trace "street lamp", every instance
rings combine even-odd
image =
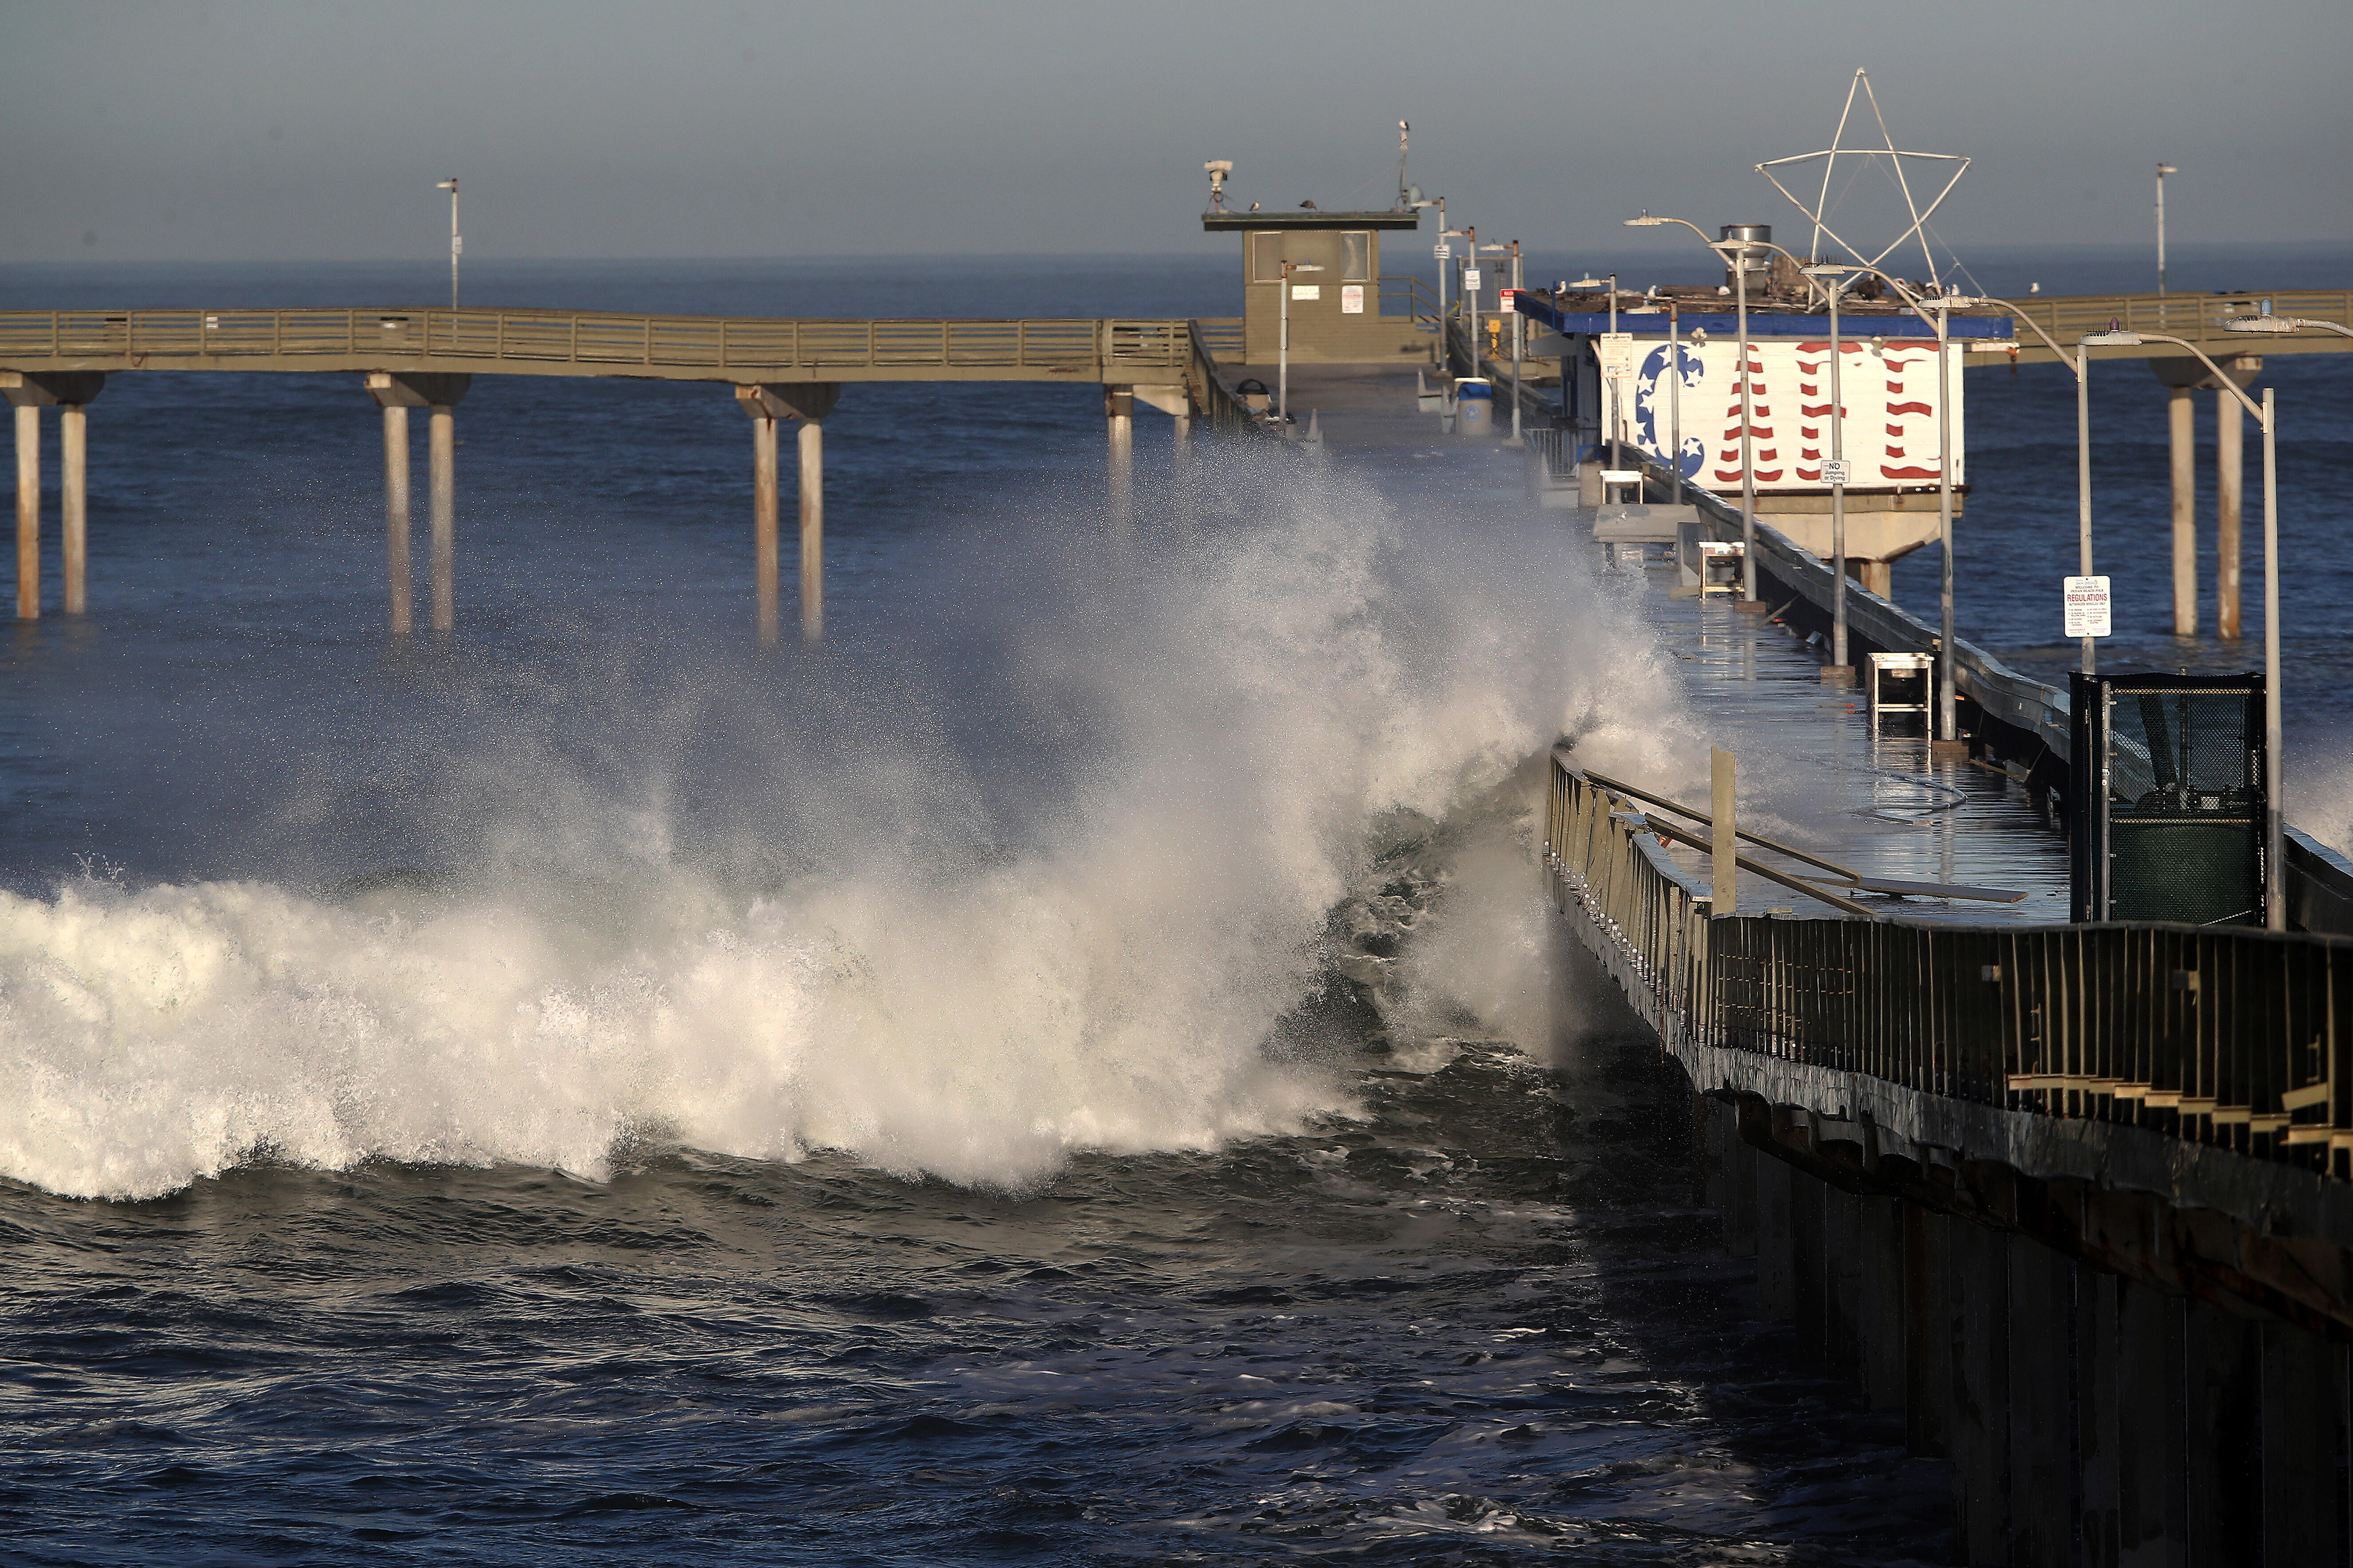
[[[1278,398],[1280,417],[1288,425],[1290,418],[1288,404],[1288,321],[1292,288],[1291,279],[1293,273],[1319,273],[1325,268],[1320,264],[1285,260],[1281,265],[1282,277],[1280,308]]]
[[[1451,266],[1452,247],[1445,243],[1451,238],[1466,237],[1466,231],[1444,227],[1443,205],[1440,201],[1439,244],[1435,248],[1438,263],[1438,322],[1441,353],[1440,373],[1451,387],[1452,368],[1448,279]]]
[[[1607,374],[1605,369],[1604,380],[1608,399],[1608,443],[1609,454],[1609,468],[1622,468],[1620,437],[1621,419],[1617,377]],[[1613,272],[1605,279],[1590,277],[1575,280],[1571,286],[1581,290],[1607,287],[1609,321],[1608,331],[1614,338],[1618,332],[1619,276]]]
[[[1755,491],[1753,471],[1753,404],[1749,361],[1746,279],[1747,260],[1756,249],[1781,249],[1768,241],[1728,239],[1733,226],[1725,226],[1717,240],[1708,240],[1704,230],[1685,220],[1646,214],[1623,221],[1625,226],[1657,226],[1672,223],[1690,228],[1712,249],[1716,250],[1732,264],[1736,286],[1737,333],[1736,354],[1740,393],[1743,548],[1743,599],[1756,601],[1755,527]]]
[[[1844,502],[1846,477],[1842,443],[1844,415],[1841,375],[1843,348],[1839,307],[1852,268],[1843,265],[1825,264],[1803,268],[1805,276],[1822,281],[1829,303],[1831,366],[1831,450],[1833,610],[1832,667],[1843,671],[1849,668]]]
[[[2158,292],[2161,297],[2167,292],[2166,271],[2164,182],[2167,175],[2179,172],[2175,166],[2160,162],[2156,168],[2156,207]]]
[[[2212,373],[2217,385],[2226,390],[2256,418],[2263,436],[2265,673],[2265,927],[2273,931],[2285,929],[2283,806],[2281,798],[2282,734],[2281,661],[2278,602],[2277,499],[2274,388],[2265,385],[2260,405],[2196,344],[2167,334],[2113,330],[2083,337],[2084,347],[2137,346],[2152,342],[2175,345],[2193,355]],[[2277,331],[2277,328],[2242,328],[2233,321],[2225,325],[2236,331]]]
[[[1515,442],[1522,438],[1522,378],[1524,350],[1524,317],[1518,310],[1518,300],[1523,285],[1520,242],[1516,238],[1508,245],[1512,261],[1513,396],[1512,437]]]
[[[436,188],[448,190],[450,195],[450,255],[451,275],[451,309],[457,310],[459,304],[459,268],[462,244],[459,229],[459,179],[453,176],[437,184]]]
[[[2060,362],[2070,368],[2077,379],[2078,489],[2079,493],[2079,576],[2088,577],[2093,574],[2092,502],[2088,405],[2089,352],[2080,346],[2072,361],[2058,342],[2038,322],[2013,303],[1987,297],[1978,302],[2009,310],[2013,319],[2031,328]],[[2095,670],[2095,639],[2088,636],[2081,639],[2080,668],[2087,676]]]
[[[2222,324],[2226,330],[2241,332],[2277,335],[2309,330],[2322,331],[2353,338],[2353,328],[2326,320],[2274,316],[2267,312],[2255,316],[2226,319]]]
[[[1446,281],[1446,266],[1451,255],[1451,248],[1445,243],[1449,236],[1445,222],[1445,201],[1441,198],[1418,199],[1409,204],[1417,210],[1433,207],[1437,210],[1440,226],[1434,252],[1438,281],[1438,324],[1443,350],[1447,295]]]

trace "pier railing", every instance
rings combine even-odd
[[[2353,349],[2353,343],[2331,334],[2311,334],[2299,341],[2232,333],[2221,324],[2228,319],[2258,313],[2267,307],[2276,316],[2327,320],[2353,326],[2353,289],[2033,297],[2011,300],[2015,314],[2038,323],[2062,344],[2073,345],[2080,336],[2107,330],[2112,321],[2129,331],[2159,333],[2189,340],[2216,356]],[[2094,351],[2096,357],[2158,357],[2181,352],[2168,345],[2155,345]],[[2050,361],[2053,356],[2031,331],[2019,332],[2016,346],[2021,361]]]
[[[2042,1114],[2126,1123],[2253,1156],[2353,1177],[2353,940],[2242,928],[2109,925],[1959,927],[1882,921],[1712,916],[1707,885],[1672,862],[1637,803],[1594,784],[1563,751],[1553,753],[1544,847],[1563,899],[1577,901],[1633,1004],[1670,1045],[1712,1047],[1871,1077],[1924,1093]]]
[[[21,370],[252,370],[423,369],[497,374],[613,374],[705,380],[1068,379],[1107,382],[1178,382],[1194,350],[1188,321],[1153,319],[842,320],[676,316],[534,310],[348,309],[0,311],[0,366]]]

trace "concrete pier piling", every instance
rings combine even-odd
[[[824,520],[823,435],[821,422],[814,417],[803,420],[798,437],[798,513],[801,633],[804,643],[820,642],[824,635]]]
[[[366,390],[385,412],[385,437],[389,626],[396,635],[410,630],[411,597],[408,409],[422,407],[428,411],[428,600],[431,629],[443,634],[454,626],[455,489],[454,480],[454,408],[470,389],[470,374],[370,372],[365,378]]]
[[[2195,398],[2191,384],[2168,386],[2168,424],[2171,493],[2171,552],[2174,633],[2180,637],[2195,637],[2199,627],[2199,598],[2197,574],[2195,445]]]
[[[411,632],[413,625],[413,570],[411,557],[410,519],[412,468],[407,406],[389,403],[382,407],[384,442],[386,525],[386,553],[389,631],[400,636]]]
[[[65,611],[79,615],[86,609],[87,445],[86,406],[104,389],[106,373],[88,371],[30,373],[0,370],[0,395],[14,406],[16,471],[17,617],[36,619],[41,614],[40,408],[60,406],[61,512]]]
[[[1760,1314],[1791,1324],[1791,1354],[1853,1382],[1869,1408],[1903,1415],[1910,1448],[1950,1462],[1955,1563],[1989,1568],[2206,1568],[2342,1563],[2353,1547],[2353,1372],[2346,1343],[2221,1291],[2214,1300],[2134,1277],[2133,1270],[2166,1265],[2116,1255],[2120,1244],[2167,1249],[2162,1209],[2148,1210],[2134,1242],[2060,1190],[1995,1165],[1934,1168],[1871,1148],[1883,1134],[1746,1097],[1694,1096],[1696,1183],[1725,1218],[1727,1248],[1754,1245]]]
[[[431,627],[437,633],[448,633],[454,627],[454,409],[449,404],[435,404],[429,407],[428,472],[430,520],[429,574]]]
[[[1132,471],[1134,388],[1125,386],[1105,386],[1103,395],[1107,434],[1109,504],[1114,527],[1124,530],[1130,523],[1132,502]]]
[[[21,402],[15,408],[16,535],[16,615],[19,619],[36,619],[40,615],[40,502],[39,405]]]
[[[2242,406],[2228,389],[2217,388],[2214,395],[2217,416],[2216,437],[2217,474],[2216,510],[2218,634],[2225,639],[2237,639],[2242,636],[2242,581],[2243,416]]]
[[[754,445],[755,625],[757,641],[763,646],[773,646],[777,639],[780,589],[777,419],[755,413],[752,416]]]
[[[801,636],[807,643],[822,640],[824,625],[823,542],[824,539],[823,419],[838,403],[839,384],[746,384],[734,388],[739,405],[754,423],[754,538],[756,637],[763,646],[772,645],[777,638],[780,609],[780,526],[778,423],[798,420],[797,462]]]

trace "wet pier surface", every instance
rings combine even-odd
[[[1696,739],[1734,752],[1739,763],[1741,825],[1850,867],[1866,876],[2022,891],[2019,902],[1862,895],[1892,918],[1955,923],[2065,922],[2070,913],[2065,840],[2017,780],[1986,762],[1932,752],[1922,715],[1888,714],[1875,726],[1862,688],[1825,684],[1819,674],[1826,656],[1785,626],[1718,597],[1674,598],[1677,568],[1654,559],[1642,568],[1611,571],[1605,580],[1641,602],[1641,614],[1683,674],[1680,694],[1661,693],[1661,711],[1685,714]],[[1453,431],[1440,416],[1417,411],[1414,373],[1293,368],[1292,405],[1302,427],[1312,411],[1324,448],[1337,463],[1366,466],[1408,495],[1435,488],[1453,498],[1525,511],[1581,539],[1591,537],[1592,512],[1577,509],[1544,510],[1527,485],[1525,451],[1510,437],[1508,405],[1499,397],[1497,423],[1484,431]],[[1740,909],[1814,917],[1838,912],[1772,880],[1742,873]],[[1704,810],[1709,783],[1704,773],[1685,777],[1629,777],[1624,781]],[[1704,877],[1704,856],[1679,846],[1673,857]],[[1810,869],[1746,847],[1743,853],[1795,871]],[[1248,369],[1272,386],[1272,366]]]

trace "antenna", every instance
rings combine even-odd
[[[1399,134],[1399,151],[1398,210],[1402,211],[1409,207],[1412,199],[1408,180],[1408,163],[1409,123],[1401,119],[1398,123]]]

